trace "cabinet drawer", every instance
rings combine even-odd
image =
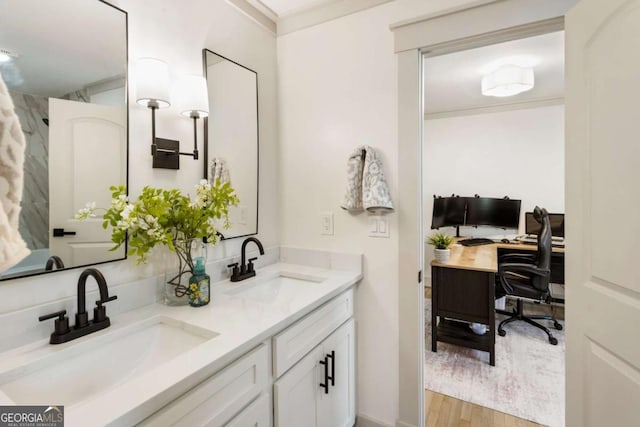
[[[272,341],[273,348],[274,378],[278,378],[306,354],[328,336],[345,321],[353,315],[353,290],[350,289],[322,306],[274,337]]]
[[[203,382],[143,421],[140,425],[145,426],[183,426],[187,427],[202,426],[222,426],[227,422],[252,400],[267,386],[268,378],[268,346],[263,344],[257,348]]]
[[[271,396],[268,394],[264,394],[257,399],[226,425],[225,427],[245,427],[249,426],[254,427],[270,427],[271,423]]]

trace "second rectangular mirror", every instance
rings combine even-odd
[[[240,199],[240,204],[230,210],[231,229],[222,230],[226,239],[256,234],[258,230],[258,98],[257,72],[204,48],[203,55],[205,74],[207,81],[210,111],[209,117],[205,121],[205,134],[204,157],[205,167],[204,177],[212,182],[217,179],[230,182]]]

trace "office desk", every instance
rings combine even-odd
[[[495,366],[495,275],[497,271],[497,249],[495,244],[470,247],[464,247],[460,245],[452,245],[450,259],[446,262],[432,261],[432,351],[436,352],[438,341],[489,352],[491,366]],[[466,322],[473,322],[488,325],[487,334],[479,336],[473,333]]]
[[[495,366],[495,278],[498,268],[498,256],[509,252],[536,251],[537,245],[514,243],[498,243],[494,244],[468,247],[455,244],[451,246],[451,256],[448,262],[432,261],[432,351],[437,352],[437,342],[439,341],[489,352],[491,366]],[[562,284],[564,280],[564,248],[554,248],[553,252],[561,264],[556,264],[556,275],[562,274]],[[487,325],[488,329],[485,335],[480,336],[473,333],[466,322],[473,322]],[[554,266],[552,261],[552,278],[554,274]]]

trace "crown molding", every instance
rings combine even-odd
[[[550,106],[563,105],[564,103],[564,97],[551,97],[547,98],[541,98],[524,101],[508,102],[487,106],[480,106],[428,113],[424,113],[424,120],[431,120],[462,116],[467,116],[494,113],[517,110],[526,109],[541,108]]]
[[[477,7],[483,6],[488,4],[507,0],[474,0],[462,5],[446,9],[440,11],[419,16],[397,22],[390,25],[389,28],[393,31],[399,28],[421,22],[453,14],[462,11],[471,9]]]
[[[322,4],[312,8],[284,15],[279,17],[277,23],[277,32],[278,36],[284,35],[342,17],[390,2],[395,0],[335,0],[329,3]]]
[[[277,15],[265,6],[258,0],[224,0],[229,4],[234,7],[250,19],[271,33],[277,36]]]

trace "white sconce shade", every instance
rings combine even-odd
[[[146,106],[155,101],[157,104],[156,108],[162,108],[170,106],[171,102],[170,97],[170,89],[168,65],[164,62],[158,59],[152,58],[140,58],[136,64],[136,103]]]
[[[530,90],[534,87],[534,73],[532,68],[526,68],[513,65],[506,65],[499,68],[493,72],[484,76],[481,82],[481,91],[484,96],[503,97],[512,96]]]
[[[175,93],[178,105],[182,115],[189,117],[203,118],[208,116],[209,112],[209,105],[207,85],[205,77],[195,75],[184,75],[178,82],[176,86]]]

